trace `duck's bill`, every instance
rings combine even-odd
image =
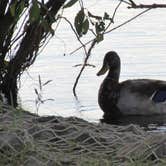
[[[102,75],[106,73],[108,69],[108,66],[107,65],[103,65],[103,66],[97,74],[97,76],[98,76]]]

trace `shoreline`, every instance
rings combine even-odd
[[[1,105],[0,114],[0,158],[1,156],[0,165],[9,165],[16,166],[20,165],[29,166],[39,166],[70,165],[68,166],[81,165],[100,165],[122,165],[126,166],[131,165],[136,165],[138,161],[142,164],[156,165],[157,163],[161,165],[166,165],[166,133],[149,133],[138,126],[132,124],[125,126],[121,126],[97,123],[92,123],[82,119],[74,117],[65,118],[54,116],[41,116],[19,109],[15,109],[9,106]]]

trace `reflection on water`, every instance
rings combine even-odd
[[[164,115],[159,115],[143,116],[136,116],[130,115],[132,116],[124,116],[117,119],[102,119],[102,123],[103,122],[116,125],[124,125],[122,126],[132,124],[138,125],[148,131],[152,131],[154,132],[159,131],[166,132],[166,115],[162,116]]]
[[[74,35],[67,24],[63,20],[54,37],[50,42],[46,48],[38,57],[33,67],[29,70],[29,74],[25,72],[25,73],[22,77],[22,86],[20,90],[20,94],[23,106],[35,113],[35,95],[34,88],[38,88],[38,75],[40,74],[42,81],[53,80],[51,83],[44,87],[42,94],[44,98],[51,98],[55,101],[49,101],[41,105],[39,111],[39,115],[50,115],[73,116],[77,116],[90,121],[98,121],[102,116],[102,112],[97,103],[98,89],[104,77],[96,77],[96,74],[101,65],[104,55],[107,51],[114,50],[118,52],[122,61],[121,80],[124,80],[134,78],[140,78],[165,79],[166,71],[165,67],[166,61],[166,49],[165,45],[166,41],[166,24],[165,26],[166,18],[166,13],[164,9],[155,9],[125,26],[107,35],[102,43],[96,46],[92,53],[89,63],[95,64],[96,68],[88,67],[84,71],[77,88],[77,92],[79,97],[79,102],[76,101],[72,93],[72,87],[76,77],[81,67],[72,67],[83,62],[84,55],[82,49],[73,55],[69,55],[67,54],[77,48],[79,44],[76,40]],[[103,13],[103,9],[112,14],[118,2],[117,0],[107,0],[99,1],[93,0],[91,1],[86,1],[86,7],[95,14]],[[127,6],[122,5],[116,17],[114,27],[138,13],[141,11],[139,10],[131,9],[127,9]],[[77,10],[77,6],[73,8],[65,11],[64,15],[69,17],[72,20]],[[148,2],[158,3],[161,1],[149,0]],[[86,36],[85,41],[89,40],[91,36]],[[65,52],[67,56],[63,56]]]

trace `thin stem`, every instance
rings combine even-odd
[[[78,99],[76,92],[76,89],[77,85],[82,73],[86,66],[88,60],[91,54],[91,52],[97,41],[94,39],[92,42],[92,43],[86,55],[86,57],[84,61],[84,63],[77,77],[73,87],[73,93],[76,99]]]
[[[153,8],[149,8],[145,10],[135,16],[130,19],[115,27],[104,33],[107,34],[125,25],[132,21],[138,17],[142,15],[152,9]]]
[[[82,48],[84,46],[81,46],[79,47],[73,51],[68,54],[72,55],[73,54]],[[85,43],[83,44],[86,46],[92,42],[95,38],[92,39]]]
[[[125,0],[120,0],[120,1],[129,5],[130,5],[132,4],[127,1]]]
[[[127,8],[129,8],[129,9],[133,8],[134,9],[138,9],[141,8],[139,9],[146,8],[166,8],[166,4],[154,4],[146,5],[142,4],[138,5],[133,5],[133,4]]]
[[[80,38],[74,28],[71,22],[65,17],[60,17],[62,18],[69,24],[75,35],[77,39],[80,43],[81,44],[81,48],[83,48],[85,53],[86,54],[87,54],[86,47],[86,46],[80,39]]]
[[[120,6],[122,2],[123,1],[120,1],[115,9],[113,14],[112,18],[113,22],[118,9]]]
[[[123,1],[120,1],[115,9],[113,14],[112,19],[108,25],[105,29],[104,33],[106,30],[107,32],[107,30],[110,26],[113,22],[114,24],[114,19],[118,9],[120,6],[122,2]]]
[[[103,34],[108,34],[109,32],[113,32],[112,31],[117,29],[127,24],[135,19],[141,15],[142,15],[152,9],[152,8],[148,9],[147,9],[138,14],[130,19],[117,26],[106,32]],[[79,47],[70,53],[70,55],[74,54],[74,53],[82,48],[82,46]],[[88,41],[89,42],[84,43],[84,47],[85,46],[91,43],[95,38],[92,39]]]
[[[83,8],[84,8],[84,5],[82,0],[79,0],[80,7]]]
[[[136,3],[132,0],[128,0],[131,2],[131,6],[136,6]]]

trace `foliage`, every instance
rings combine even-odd
[[[67,8],[70,7],[75,4],[78,0],[70,0],[66,5],[65,4],[63,8]]]
[[[128,0],[119,0],[112,15],[104,11],[102,16],[96,15],[87,9],[84,5],[83,0],[61,0],[57,1],[53,0],[29,0],[1,0],[0,3],[0,93],[3,93],[7,99],[8,103],[16,107],[17,105],[17,99],[18,85],[21,74],[31,66],[34,62],[40,50],[42,50],[54,34],[55,29],[51,28],[53,23],[57,23],[57,28],[61,19],[65,19],[70,25],[77,38],[81,45],[76,51],[82,47],[86,56],[82,67],[79,73],[73,88],[74,95],[76,96],[75,90],[79,79],[85,67],[91,65],[88,65],[88,60],[94,47],[99,43],[103,41],[105,35],[122,26],[133,20],[139,16],[145,13],[153,8],[162,7],[166,6],[161,4],[145,5],[137,5],[134,1]],[[146,10],[142,11],[137,15],[114,28],[111,29],[111,25],[114,23],[114,19],[119,7],[123,3],[127,4],[129,8],[146,8]],[[79,4],[80,10],[76,14],[74,21],[72,24],[67,18],[62,17],[63,10],[66,10],[76,4]],[[93,38],[89,42],[84,43],[82,39],[87,33],[93,34]],[[57,13],[62,9],[60,14]]]
[[[65,2],[65,0],[57,1],[51,0],[45,1],[31,0],[33,1],[17,0],[2,0],[0,3],[0,64],[0,91],[4,94],[8,101],[8,103],[16,107],[17,105],[17,100],[18,82],[21,75],[29,66],[33,64],[37,56],[40,49],[45,46],[50,37],[54,36],[54,31],[51,25],[57,21],[56,16],[57,13]]]

